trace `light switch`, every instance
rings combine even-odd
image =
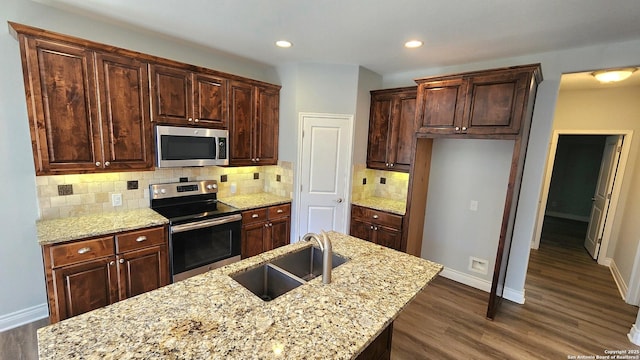
[[[472,200],[470,201],[469,210],[473,211],[477,211],[478,209],[478,201],[474,200]]]
[[[116,207],[118,206],[122,206],[122,194],[120,193],[116,193],[112,194],[112,206]]]

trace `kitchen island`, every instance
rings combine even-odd
[[[245,271],[312,244],[308,242],[301,242],[279,248],[171,285],[66,320],[38,330],[38,345],[40,359],[263,359],[354,359],[390,325],[403,309],[442,269],[440,265],[336,232],[328,232],[335,253],[350,260],[332,270],[332,284],[323,284],[320,276],[269,302],[264,302],[229,276]]]

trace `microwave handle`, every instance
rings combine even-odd
[[[219,218],[211,219],[189,223],[171,226],[171,233],[178,233],[183,232],[205,228],[214,226],[226,224],[231,222],[240,221],[242,220],[242,216],[240,214],[231,215]]]

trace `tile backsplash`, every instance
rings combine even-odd
[[[356,164],[353,169],[352,192],[352,200],[358,200],[373,196],[392,199],[404,200],[407,198],[409,174],[400,172],[368,169],[365,164]]]
[[[245,167],[214,167],[159,169],[151,171],[72,175],[37,176],[36,180],[40,214],[40,219],[51,219],[93,213],[107,212],[149,207],[150,203],[148,186],[152,184],[179,181],[181,177],[187,177],[189,181],[211,179],[217,180],[219,186],[218,197],[222,198],[237,195],[265,192],[287,197],[291,195],[293,188],[293,167],[291,162],[279,162],[277,166]],[[112,207],[112,194],[122,194],[122,206]],[[127,181],[137,181],[138,189],[127,190]],[[226,183],[220,180],[226,174]],[[59,185],[67,185],[60,188],[65,190],[59,192]],[[236,190],[235,195],[231,191],[233,186]]]

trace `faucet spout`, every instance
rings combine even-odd
[[[323,254],[323,263],[322,278],[324,284],[329,284],[331,281],[332,259],[332,246],[328,236],[325,231],[321,231],[321,237],[317,234],[313,233],[309,233],[305,234],[302,238],[303,241],[308,241],[314,239],[318,244]]]

